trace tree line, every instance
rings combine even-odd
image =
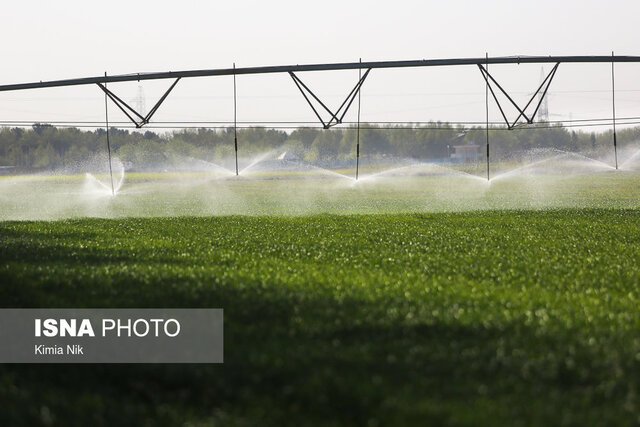
[[[24,169],[52,169],[69,167],[86,161],[106,151],[106,133],[104,129],[86,131],[75,128],[59,128],[46,124],[34,124],[31,128],[0,127],[0,166],[11,166]],[[111,128],[109,133],[112,152],[120,159],[141,168],[170,163],[181,157],[215,162],[234,156],[234,128],[216,129],[192,129],[161,133]],[[479,145],[478,152],[484,155],[485,129],[481,127],[466,129],[446,123],[434,122],[422,126],[402,125],[387,127],[364,124],[360,130],[361,155],[372,158],[395,157],[429,159],[447,159],[456,145],[471,144]],[[328,130],[313,128],[299,128],[290,132],[260,127],[252,127],[237,130],[239,149],[243,156],[249,156],[272,150],[289,151],[301,159],[314,163],[341,163],[355,157],[357,132],[355,128],[335,128]],[[490,129],[491,156],[504,157],[528,150],[540,148],[552,148],[576,152],[594,152],[612,149],[612,131],[597,132],[574,131],[558,124],[537,128],[524,128],[508,131],[503,128]],[[618,130],[618,143],[622,145],[640,140],[640,127]]]

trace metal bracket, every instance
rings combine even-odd
[[[478,66],[483,77],[503,117],[508,129],[513,129],[517,124],[521,117],[525,118],[527,124],[532,124],[535,117],[545,97],[556,72],[560,62],[558,62],[547,75],[525,106],[521,109],[517,104],[485,68],[480,63]],[[519,114],[517,118],[511,123],[506,116],[503,108],[499,101],[489,80],[495,84],[497,88],[501,91],[514,107],[518,110]],[[525,112],[530,105],[541,90],[543,90],[542,94],[533,113],[529,117]]]
[[[333,112],[306,86],[294,72],[290,71],[289,74],[307,102],[323,126],[324,129],[328,129],[331,127],[341,123],[350,107],[358,94],[366,78],[371,70],[371,68],[368,68],[348,95],[337,110]],[[324,110],[330,114],[331,118],[327,121],[324,120],[307,94],[309,94]]]
[[[140,128],[149,123],[150,119],[154,115],[181,78],[179,76],[148,113],[144,117],[124,101],[112,92],[104,85],[100,83],[96,83],[101,90],[103,90],[107,97],[112,100],[117,107],[122,111],[137,128]],[[132,116],[136,116],[139,120],[137,120]]]

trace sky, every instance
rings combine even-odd
[[[0,84],[6,84],[114,74],[197,69],[274,65],[415,59],[525,55],[627,55],[640,55],[636,23],[640,8],[638,1],[464,1],[334,1],[312,2],[290,1],[121,1],[97,2],[62,0],[58,2],[25,0],[4,4],[0,36],[3,41]],[[362,121],[483,121],[485,116],[485,90],[483,77],[475,66],[373,70],[362,89]],[[0,93],[0,121],[104,121],[104,96],[96,85]],[[549,91],[550,120],[570,120],[611,117],[611,66],[607,64],[562,64]],[[238,121],[315,121],[315,117],[287,74],[237,77]],[[155,117],[156,121],[229,121],[233,119],[233,82],[231,76],[182,79]],[[540,65],[496,65],[489,71],[523,104],[540,83],[541,73],[550,71],[551,63],[542,70]],[[301,73],[300,78],[331,106],[338,106],[357,80],[357,70]],[[640,117],[640,64],[616,64],[616,112],[618,117]],[[168,81],[112,84],[110,89],[133,105],[142,91],[147,111],[172,82]],[[127,120],[113,105],[108,108],[111,121],[116,123]],[[500,119],[499,112],[492,101],[490,111],[491,121]],[[345,120],[355,120],[354,108]]]

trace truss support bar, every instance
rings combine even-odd
[[[293,72],[288,72],[292,78],[294,82],[313,111],[323,126],[324,129],[328,129],[330,126],[326,123],[325,123],[313,104],[302,87],[306,87]],[[312,96],[331,114],[332,114],[330,110],[325,106],[307,87],[307,89]]]
[[[144,117],[128,104],[106,87],[106,82],[104,85],[101,83],[96,83],[105,94],[127,117],[138,129],[149,123],[149,121],[159,108],[176,85],[181,78],[179,76],[149,112],[149,113]]]
[[[493,89],[489,83],[488,75],[481,65],[478,65],[479,68],[482,74],[486,84],[486,90],[487,94],[486,94],[488,97],[488,91],[490,91],[508,128],[510,129],[510,123],[506,116],[506,115]],[[488,63],[487,66],[488,68]]]
[[[361,69],[359,69],[359,79],[356,85],[345,99],[341,105],[336,112],[336,116],[342,111],[340,118],[336,124],[342,122],[346,114],[351,106],[357,94],[360,103],[360,90],[369,73],[372,70],[368,68],[364,75],[361,75]],[[344,107],[346,103],[346,109]]]
[[[523,109],[521,108],[506,91],[495,79],[488,71],[488,61],[484,67],[481,63],[477,65],[484,78],[489,91],[490,91],[499,109],[508,129],[513,129],[517,124],[521,117],[525,118],[527,124],[532,124],[548,90],[560,64],[558,61],[531,97]],[[503,108],[492,87],[490,81],[499,89],[513,106],[518,110],[519,114],[515,120],[511,123],[507,118]],[[529,117],[525,112],[532,103],[541,90],[543,91],[538,103],[532,115]]]
[[[177,84],[180,81],[181,77],[178,77],[174,82],[149,112],[144,118],[142,123],[141,123],[139,127],[141,127],[145,124],[148,124],[151,118],[156,112]]]
[[[368,68],[364,75],[360,74],[358,82],[346,97],[338,109],[334,112],[329,109],[299,77],[292,72],[288,72],[298,88],[320,122],[325,130],[333,126],[341,124],[345,116],[355,99],[359,94],[362,86],[372,68]],[[323,120],[323,119],[317,108],[316,108],[308,95],[309,95],[331,116],[328,121]],[[361,74],[361,68],[359,72]]]
[[[524,110],[525,110],[533,100],[535,96],[539,93],[546,81],[547,83],[532,116],[532,120],[535,118],[544,100],[553,79],[560,64],[559,61],[552,69],[540,86],[532,96],[532,97],[525,107]],[[529,122],[530,125],[533,122]]]
[[[131,116],[130,112],[137,116],[141,121],[144,121],[144,117],[137,112],[125,102],[112,92],[104,85],[100,83],[96,83],[105,94],[129,119],[137,128],[140,127],[138,121]]]
[[[511,97],[506,91],[481,64],[478,64],[478,66],[485,77],[485,79],[490,79],[500,90],[510,102],[519,112],[520,116],[524,116],[528,123],[530,119]],[[512,128],[512,126],[505,117],[505,119],[509,128]],[[494,93],[494,98],[499,105],[499,103]],[[493,94],[491,86],[490,88]]]

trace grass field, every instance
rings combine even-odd
[[[288,425],[327,424],[388,425],[479,425],[634,425],[640,422],[640,320],[638,284],[640,280],[640,211],[636,199],[606,191],[606,175],[591,194],[595,204],[614,204],[613,208],[579,208],[360,215],[243,216],[92,219],[0,223],[0,302],[5,307],[219,307],[225,309],[225,363],[221,365],[0,365],[0,424],[115,425],[125,418],[138,424],[157,424]]]

